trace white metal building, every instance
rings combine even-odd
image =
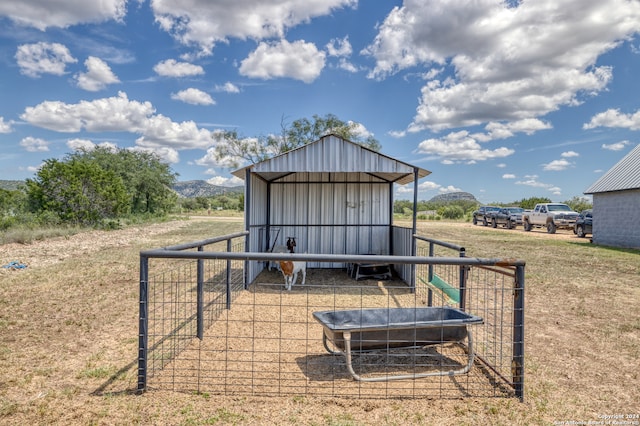
[[[640,189],[640,143],[584,192],[593,195],[593,230],[592,239],[594,243],[610,246],[632,248],[640,248]]]
[[[397,254],[398,250],[394,248],[393,203],[394,184],[414,183],[414,212],[416,211],[418,180],[428,175],[429,171],[389,157],[334,135],[328,135],[316,141],[270,159],[233,171],[234,175],[245,180],[245,225],[249,233],[247,250],[253,252],[268,252],[276,245],[286,245],[287,239],[294,236],[296,242],[295,253],[340,254]],[[250,262],[247,274],[247,281],[251,283],[265,266],[263,262]],[[310,263],[308,267],[324,267],[343,268],[344,264],[322,265]],[[415,213],[412,234],[416,231]]]

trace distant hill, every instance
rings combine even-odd
[[[185,198],[206,197],[211,197],[231,192],[235,193],[244,191],[244,186],[228,187],[219,186],[210,184],[202,180],[194,180],[190,181],[178,182],[172,187],[178,194],[178,195]]]
[[[204,197],[210,197],[220,195],[226,193],[242,193],[244,190],[244,186],[228,187],[219,186],[210,184],[202,180],[195,180],[191,181],[177,182],[172,189],[177,192],[179,196],[187,198]],[[26,181],[14,180],[0,180],[0,189],[9,190],[17,190],[20,185],[24,185]]]
[[[448,202],[459,201],[463,200],[468,201],[478,202],[476,198],[471,194],[467,192],[452,192],[448,193],[442,194],[435,196],[428,201],[431,202]]]
[[[24,181],[14,180],[0,180],[0,189],[8,190],[10,191],[17,190],[19,186],[25,183]]]

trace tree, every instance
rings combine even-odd
[[[569,200],[564,203],[568,205],[576,212],[581,212],[584,210],[593,208],[592,203],[588,198],[584,197],[580,197],[574,196]]]
[[[295,120],[289,125],[282,121],[280,135],[273,135],[248,138],[240,137],[236,130],[217,132],[214,136],[216,140],[215,157],[217,161],[229,168],[238,168],[240,164],[246,162],[254,164],[317,140],[326,135],[333,134],[364,146],[378,152],[381,148],[380,144],[372,135],[361,136],[361,125],[354,122],[345,122],[332,114],[328,114],[323,117],[314,114],[312,121],[306,118]]]
[[[89,151],[81,150],[69,156],[70,159],[76,159],[84,161],[94,161],[102,168],[113,172],[122,178],[124,184],[130,200],[130,209],[132,213],[165,213],[175,206],[177,201],[177,196],[172,189],[177,177],[168,164],[161,162],[156,154],[149,152],[120,149],[115,151],[108,148],[98,147]]]
[[[161,214],[166,213],[176,205],[177,195],[171,188],[175,182],[176,174],[153,153],[127,150],[115,150],[99,147],[90,151],[82,150],[68,155],[62,160],[48,159],[38,172],[35,179],[27,179],[27,194],[31,211],[36,212],[48,212],[56,214],[64,221],[88,225],[94,225],[104,219],[117,217],[129,213],[137,214],[144,213]]]
[[[462,218],[465,214],[465,210],[461,206],[457,205],[449,205],[441,208],[437,210],[439,215],[446,219],[453,219],[453,220]]]
[[[522,208],[527,209],[534,209],[536,204],[545,203],[549,203],[553,202],[548,198],[544,197],[530,197],[532,198],[523,199],[518,202],[513,203],[517,205]]]
[[[48,159],[38,172],[35,179],[27,179],[26,184],[29,204],[35,212],[52,212],[58,215],[63,221],[83,225],[94,225],[107,218],[114,218],[126,212],[128,208],[127,195],[122,179],[113,172],[102,169],[97,163],[74,159],[64,162],[53,159]]]

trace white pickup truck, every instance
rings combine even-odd
[[[529,231],[533,228],[546,228],[549,234],[555,233],[557,229],[573,229],[579,214],[571,209],[568,205],[560,203],[544,203],[537,204],[531,212],[525,212],[522,217],[524,230]]]

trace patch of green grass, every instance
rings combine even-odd
[[[18,404],[12,401],[7,400],[1,397],[0,402],[0,418],[2,417],[6,417],[16,413],[18,410]]]
[[[351,414],[347,413],[344,413],[336,416],[324,415],[325,424],[328,426],[354,426],[358,424],[353,418]]]
[[[214,416],[210,417],[205,420],[204,424],[219,424],[217,423],[226,424],[239,424],[245,421],[245,416],[241,414],[234,413],[230,411],[225,408],[218,408]]]
[[[97,378],[101,379],[109,377],[115,373],[115,368],[111,367],[95,367],[93,368],[89,368],[85,369],[78,373],[77,378],[81,379],[82,378]]]

